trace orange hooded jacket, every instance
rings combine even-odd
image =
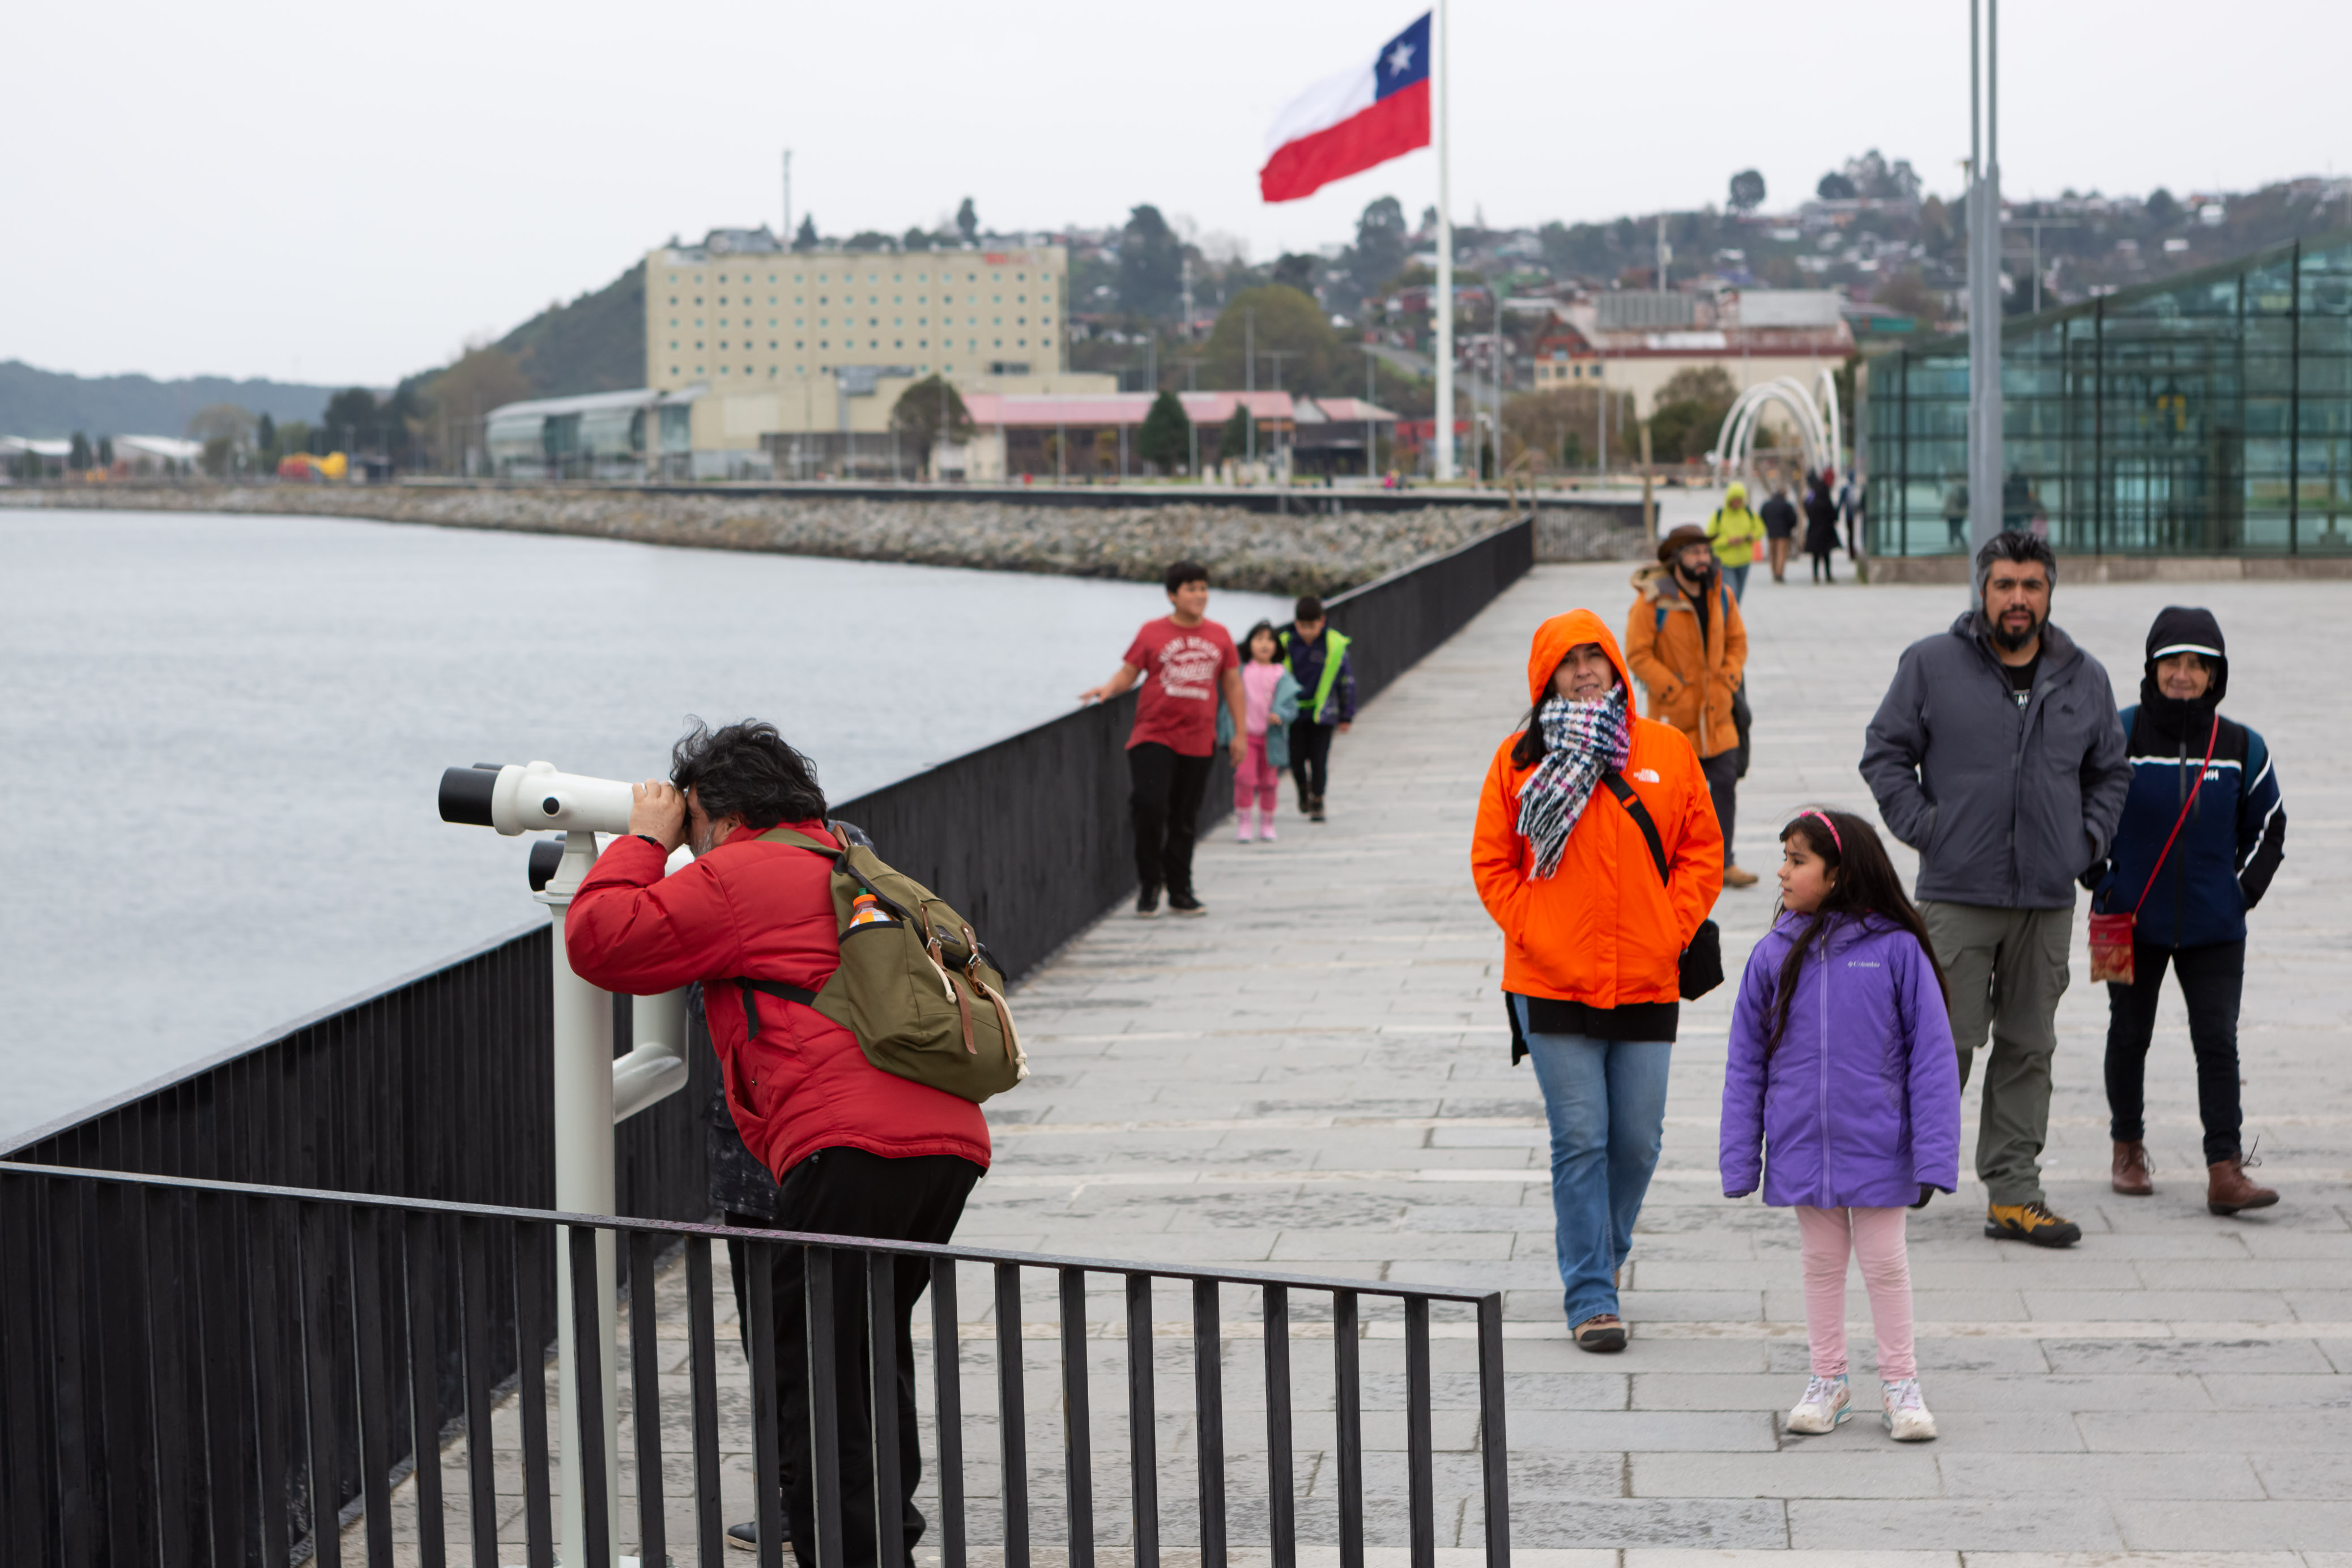
[[[1532,879],[1532,848],[1517,829],[1521,789],[1535,767],[1516,767],[1510,754],[1522,731],[1502,742],[1480,795],[1471,865],[1482,901],[1507,937],[1503,991],[1602,1007],[1679,1000],[1678,960],[1721,890],[1722,838],[1697,755],[1681,730],[1629,715],[1632,747],[1622,774],[1655,822],[1668,858],[1671,879],[1663,884],[1642,829],[1603,784],[1598,784],[1571,831],[1553,877]],[[1539,704],[1559,663],[1573,647],[1589,643],[1601,647],[1631,696],[1631,676],[1618,644],[1601,616],[1580,608],[1550,618],[1535,634],[1527,671],[1531,701]]]

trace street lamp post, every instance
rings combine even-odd
[[[2002,527],[2003,436],[2002,432],[2000,174],[1998,157],[1998,0],[1971,0],[1971,129],[1970,183],[1968,195],[1969,402],[1969,513],[1971,557],[1990,542]]]

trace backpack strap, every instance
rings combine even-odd
[[[814,1005],[817,996],[816,992],[785,984],[739,976],[734,983],[740,987],[747,1030],[747,1039],[756,1039],[761,1027],[754,993],[761,993],[806,1005]]]
[[[1613,769],[1602,776],[1602,781],[1643,834],[1663,883],[1670,883],[1669,865],[1656,825],[1638,795],[1618,772]]]

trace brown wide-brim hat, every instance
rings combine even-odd
[[[1682,551],[1695,544],[1708,544],[1710,541],[1705,530],[1696,525],[1685,524],[1675,528],[1661,541],[1657,548],[1657,557],[1662,563],[1671,563]]]

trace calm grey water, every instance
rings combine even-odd
[[[445,765],[545,758],[566,771],[633,779],[660,772],[686,716],[772,718],[816,762],[829,795],[840,800],[1069,710],[1075,693],[1111,672],[1136,626],[1167,607],[1157,586],[323,520],[0,510],[0,790],[16,804],[0,915],[0,1138],[79,1108],[531,919],[520,841],[438,822],[435,790]],[[1217,594],[1210,612],[1236,633],[1279,605],[1263,595]]]

